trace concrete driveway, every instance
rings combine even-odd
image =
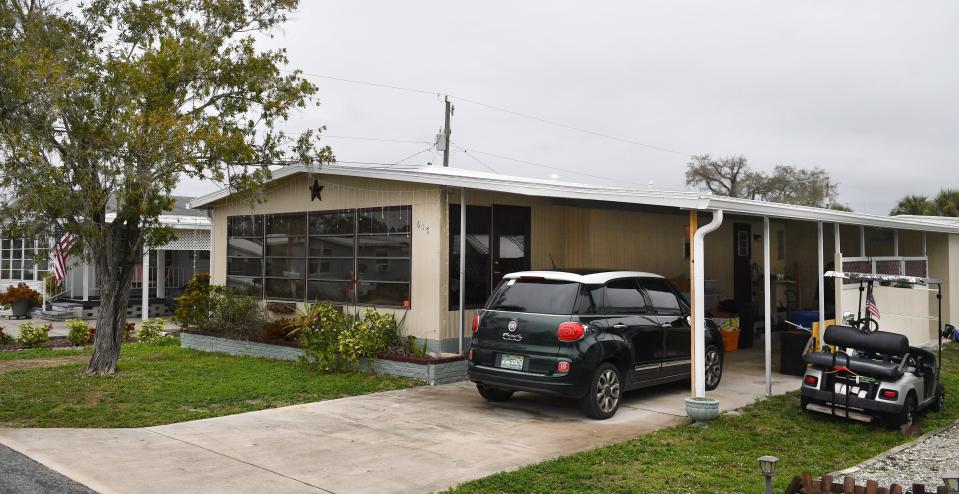
[[[508,403],[487,404],[467,382],[448,385],[408,389],[155,427],[128,429],[0,429],[0,442],[101,493],[230,492],[350,492],[420,492],[440,490],[468,480],[612,442],[625,440],[657,429],[686,422],[683,400],[689,392],[684,384],[629,393],[616,417],[605,421],[586,420],[574,404],[519,392]],[[738,408],[752,402],[763,389],[761,354],[753,351],[730,354],[723,383],[711,396],[719,399],[724,410]],[[800,378],[776,375],[775,392],[780,393],[799,387]]]

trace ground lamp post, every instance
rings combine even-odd
[[[948,471],[942,474],[942,479],[947,489],[947,494],[959,494],[959,471]]]
[[[775,473],[776,465],[778,458],[773,456],[766,455],[761,457],[758,459],[761,470],[765,478],[765,494],[772,494],[772,479]]]

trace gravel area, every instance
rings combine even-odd
[[[936,486],[942,485],[941,474],[947,471],[959,469],[959,422],[943,430],[925,436],[895,452],[877,460],[869,460],[844,472],[862,482],[872,479],[877,481],[880,486],[887,486],[896,482],[904,487],[910,486],[914,483],[921,483],[934,490]]]
[[[72,480],[3,445],[0,445],[0,493],[19,494],[45,494],[49,493],[66,494],[96,494],[95,492]]]

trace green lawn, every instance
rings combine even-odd
[[[513,493],[532,492],[553,494],[563,492],[668,493],[761,493],[763,484],[756,459],[767,453],[780,458],[775,484],[780,493],[793,476],[805,471],[820,475],[857,464],[894,446],[914,439],[894,430],[800,412],[798,394],[793,393],[757,402],[741,410],[742,416],[723,416],[705,428],[686,425],[665,429],[624,442],[575,454],[467,483],[451,491],[456,493],[493,492]],[[947,390],[947,406],[943,412],[925,412],[921,420],[922,431],[928,432],[956,421],[959,415],[959,345],[951,344],[944,348],[944,379]]]
[[[415,386],[418,382],[410,379],[362,373],[325,374],[308,370],[297,363],[200,352],[169,344],[128,343],[123,345],[119,371],[115,376],[100,377],[82,376],[85,362],[55,367],[8,371],[0,374],[0,427],[133,427],[171,423]],[[62,357],[90,352],[40,350],[20,352],[0,352],[0,360]]]

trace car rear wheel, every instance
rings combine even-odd
[[[618,369],[608,361],[597,368],[592,378],[588,392],[580,401],[581,406],[586,415],[595,419],[604,420],[613,416],[620,406],[623,387]]]
[[[477,389],[480,395],[489,402],[503,402],[509,400],[514,393],[511,391],[488,387],[483,385],[477,385]]]
[[[706,347],[705,352],[705,384],[706,390],[713,390],[717,388],[721,380],[723,371],[723,361],[718,346],[711,345]]]

